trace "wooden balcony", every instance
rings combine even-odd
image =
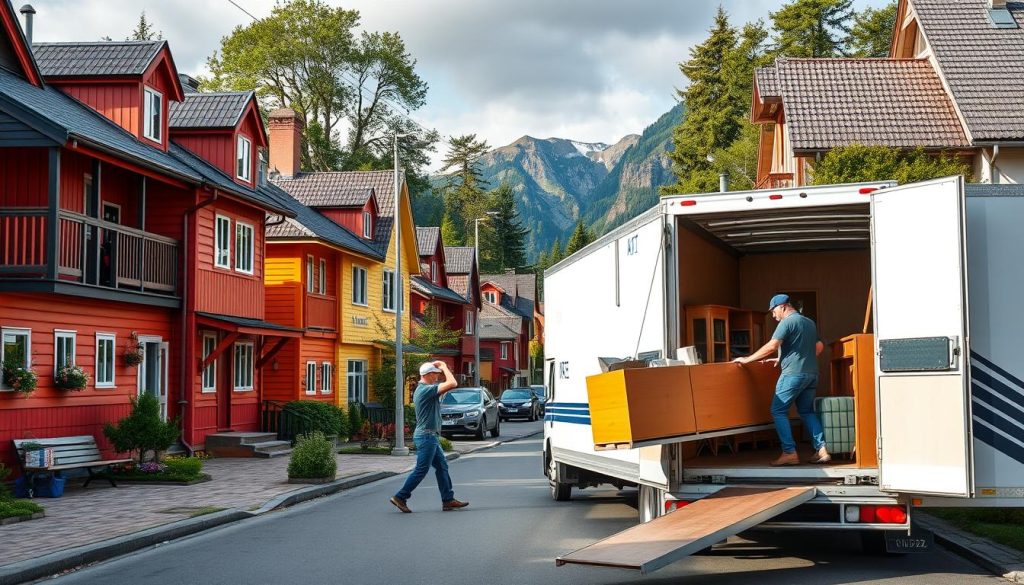
[[[313,294],[307,294],[304,305],[305,309],[305,327],[308,328],[336,331],[338,318],[337,309],[337,299],[333,296]]]
[[[0,276],[3,280],[36,281],[49,281],[63,285],[74,283],[111,290],[172,296],[177,293],[178,264],[178,241],[166,237],[64,210],[56,212],[58,231],[54,235],[49,224],[52,220],[51,210],[44,208],[0,208]],[[25,290],[44,290],[29,285]],[[4,290],[17,290],[10,285]]]
[[[776,189],[789,188],[794,186],[794,173],[770,173],[760,180],[755,187],[757,189]]]

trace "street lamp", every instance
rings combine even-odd
[[[476,303],[477,308],[475,313],[474,334],[475,347],[474,354],[474,386],[480,386],[480,314],[479,303]],[[479,222],[488,220],[499,213],[495,211],[486,211],[486,216],[474,219],[474,257],[476,265],[476,272],[479,280],[480,274],[479,251]],[[480,295],[479,284],[475,294]]]
[[[398,145],[399,138],[408,136],[411,134],[395,133],[393,142],[394,160],[394,221],[396,237],[396,267],[394,279],[394,288],[392,292],[395,297],[396,316],[395,359],[396,382],[395,441],[391,455],[408,455],[409,451],[404,442],[404,412],[405,394],[402,331],[402,308],[403,310],[401,259],[402,255],[401,240],[401,213]]]

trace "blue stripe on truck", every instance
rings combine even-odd
[[[562,422],[578,424],[590,425],[591,421],[589,415],[577,415],[573,416],[549,413],[544,415],[544,420],[547,421]]]

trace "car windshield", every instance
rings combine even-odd
[[[528,400],[531,398],[531,394],[529,390],[525,389],[509,389],[504,392],[501,397],[502,400]]]
[[[450,405],[471,404],[475,404],[481,401],[479,390],[469,390],[463,389],[450,391],[442,396],[441,404]]]

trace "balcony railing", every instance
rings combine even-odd
[[[794,173],[770,173],[760,180],[756,186],[757,189],[777,189],[793,187],[794,185]]]
[[[338,318],[337,309],[337,302],[335,297],[322,295],[311,294],[307,294],[305,305],[305,327],[322,329],[337,330],[337,322]]]
[[[60,280],[142,292],[175,293],[177,286],[178,261],[178,242],[172,239],[61,209],[58,213],[58,232],[56,242],[57,275]],[[48,209],[34,209],[0,209],[0,273],[11,276],[45,279],[47,273]]]

